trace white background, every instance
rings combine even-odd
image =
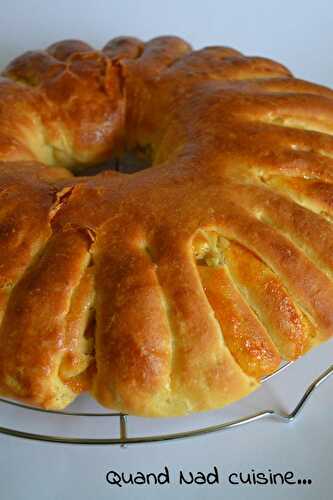
[[[272,421],[255,423],[250,426],[187,441],[132,447],[125,449],[114,447],[78,447],[29,442],[0,436],[0,500],[61,500],[161,498],[264,499],[328,499],[332,497],[332,450],[333,446],[332,423],[333,400],[332,393],[333,380],[329,380],[316,394],[299,420],[289,425]],[[287,65],[298,76],[329,85],[333,84],[332,32],[333,11],[331,1],[211,1],[164,0],[146,1],[120,0],[114,1],[24,0],[2,0],[0,12],[0,66],[25,50],[42,47],[63,38],[81,38],[99,47],[115,36],[127,34],[147,39],[160,34],[177,34],[191,41],[195,47],[212,44],[221,44],[233,46],[248,54],[257,54],[275,58]],[[255,407],[262,408],[272,405],[282,409],[291,409],[307,384],[329,364],[333,357],[333,347],[331,343],[310,354],[253,398],[244,402],[236,410],[247,413]],[[178,487],[174,486],[152,487],[111,487],[104,481],[107,470],[154,472],[168,466],[173,477],[179,469],[208,472],[215,464],[218,468],[223,482],[218,486]],[[258,472],[269,468],[276,472],[294,471],[297,478],[313,478],[312,486],[290,486],[232,487],[226,483],[227,473],[254,469]],[[5,411],[0,409],[0,424],[21,426],[20,412],[13,412],[9,422]],[[214,414],[215,422],[224,420],[232,410],[225,410]],[[212,416],[203,416],[193,420],[201,425],[211,422]],[[71,434],[82,429],[82,423],[72,424]]]

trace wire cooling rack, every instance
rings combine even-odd
[[[305,391],[292,412],[286,413],[270,409],[257,412],[250,415],[231,420],[215,425],[197,428],[189,431],[161,434],[138,436],[130,434],[130,417],[125,414],[119,413],[86,412],[64,411],[55,411],[36,408],[9,400],[4,398],[0,398],[0,403],[3,404],[41,414],[48,414],[65,416],[70,417],[103,418],[118,420],[118,430],[119,436],[111,438],[93,438],[67,437],[59,435],[52,435],[37,433],[32,433],[0,426],[0,433],[5,435],[37,441],[42,441],[56,443],[90,445],[119,445],[123,446],[131,444],[160,442],[188,438],[217,432],[237,427],[270,417],[285,422],[290,422],[295,420],[305,407],[314,391],[333,374],[333,364],[328,369],[321,373],[321,375],[312,382]],[[277,371],[261,380],[265,382],[279,374],[289,366],[291,362],[283,364]]]

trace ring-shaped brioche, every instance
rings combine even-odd
[[[275,371],[283,359],[294,360],[333,334],[333,91],[295,78],[285,67],[266,58],[246,57],[236,50],[220,46],[193,50],[187,42],[175,37],[160,37],[145,43],[129,36],[113,39],[101,52],[78,40],[58,42],[44,51],[28,52],[14,60],[2,73],[0,91],[0,394],[54,410],[66,407],[80,392],[88,390],[102,405],[137,415],[173,416],[220,407],[253,392],[262,377]],[[72,175],[87,166],[121,156],[130,151],[150,162],[150,167],[131,174],[109,171],[94,176]]]

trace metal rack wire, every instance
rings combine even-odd
[[[134,436],[129,433],[129,418],[126,414],[118,413],[59,411],[55,411],[36,408],[9,400],[4,398],[0,398],[0,403],[39,413],[53,414],[71,417],[88,417],[109,418],[118,419],[119,437],[113,438],[91,438],[69,437],[26,432],[6,427],[0,426],[0,433],[5,435],[37,441],[41,441],[66,444],[97,445],[118,445],[123,446],[131,444],[161,442],[199,436],[237,427],[270,417],[287,423],[295,420],[305,407],[314,391],[333,374],[333,365],[332,365],[310,384],[293,410],[289,413],[279,412],[271,409],[265,410],[246,416],[211,426],[203,427],[188,431],[165,434],[161,434],[141,436]],[[274,373],[261,380],[265,382],[285,370],[292,362],[288,362],[283,365]]]

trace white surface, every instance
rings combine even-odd
[[[263,499],[308,499],[325,500],[331,497],[332,481],[332,416],[333,407],[332,388],[333,380],[329,380],[315,395],[299,420],[289,425],[274,421],[258,422],[245,427],[187,441],[131,447],[124,449],[117,447],[77,447],[28,442],[0,436],[0,500],[61,500],[162,498]],[[330,1],[258,1],[240,2],[172,0],[139,1],[121,0],[116,1],[20,0],[3,1],[1,6],[0,64],[4,65],[9,59],[30,48],[40,48],[62,38],[77,37],[99,46],[115,35],[126,34],[147,38],[165,33],[173,33],[188,38],[196,47],[212,44],[232,45],[246,53],[270,56],[286,64],[299,76],[327,84],[333,84],[332,38],[332,5]],[[200,425],[227,418],[234,412],[252,412],[254,407],[265,408],[272,405],[291,410],[307,384],[333,361],[333,342],[312,353],[255,395],[238,406],[204,416],[200,419]],[[105,475],[111,469],[126,472],[154,472],[168,465],[173,480],[179,469],[208,472],[216,464],[223,480],[218,486],[176,487],[174,480],[171,486],[152,487],[132,486],[120,488],[106,484]],[[226,483],[227,473],[254,470],[258,472],[271,468],[273,472],[294,471],[296,477],[313,479],[312,486],[231,486]],[[11,416],[0,406],[0,424],[19,426],[23,422],[18,411]],[[82,434],[82,422],[66,424],[66,432]],[[193,417],[190,424],[199,422],[198,417]],[[105,422],[98,431],[107,431]],[[40,420],[34,424],[44,429]],[[43,425],[49,426],[52,421],[44,421]],[[29,423],[33,428],[34,422],[30,416]],[[141,423],[135,421],[133,429]]]

